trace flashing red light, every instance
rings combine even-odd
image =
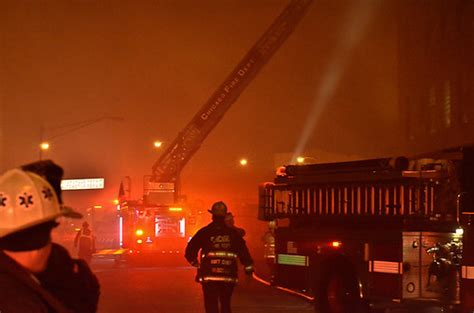
[[[342,243],[339,241],[333,241],[331,244],[332,247],[337,248],[341,247]]]

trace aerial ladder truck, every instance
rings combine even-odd
[[[142,199],[134,200],[122,196],[119,206],[120,244],[128,257],[152,253],[164,254],[171,253],[181,253],[188,238],[191,233],[189,226],[190,214],[181,201],[180,175],[183,168],[198,150],[203,142],[248,85],[293,31],[308,9],[313,0],[292,0],[277,18],[227,77],[186,126],[170,144],[153,166],[151,175],[144,177],[144,190]]]

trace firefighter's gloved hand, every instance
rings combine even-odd
[[[254,273],[254,269],[253,265],[249,265],[244,267],[245,274],[250,275],[252,275]]]

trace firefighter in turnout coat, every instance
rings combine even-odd
[[[95,237],[93,234],[88,222],[84,221],[80,230],[76,235],[74,242],[74,246],[78,249],[78,258],[85,260],[89,265],[91,262],[92,256],[95,251]]]
[[[237,257],[244,266],[245,273],[249,275],[253,274],[253,261],[244,240],[237,230],[233,228],[227,227],[224,220],[227,212],[227,206],[222,202],[216,202],[209,211],[212,215],[212,222],[198,231],[189,242],[186,248],[185,256],[188,262],[192,265],[198,267],[198,271],[197,280],[202,283],[206,313],[231,313],[231,298],[235,284],[237,283],[238,270]],[[198,254],[200,250],[200,263],[198,260]]]
[[[43,178],[31,172],[14,169],[0,175],[0,311],[7,313],[63,313],[80,312],[74,310],[72,305],[42,283],[41,275],[52,266],[51,259],[55,259],[54,255],[58,248],[51,241],[51,232],[59,224],[56,220],[62,216],[78,218],[80,214],[60,204],[54,188]],[[73,285],[68,283],[63,275],[62,279],[65,286]],[[58,262],[53,266],[63,268],[62,262]]]

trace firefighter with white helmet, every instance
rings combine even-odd
[[[58,255],[58,251],[65,251],[67,257],[67,250],[51,242],[51,231],[59,224],[56,219],[63,216],[79,218],[80,214],[62,205],[54,188],[47,180],[38,175],[31,172],[18,169],[13,169],[0,176],[0,308],[3,312],[16,313],[25,312],[38,313],[55,312],[60,313],[77,312],[74,307],[62,299],[52,290],[48,290],[47,286],[54,280],[48,275],[44,276],[53,263],[56,271],[67,272],[66,267],[56,261],[53,255]],[[71,268],[70,273],[74,264],[69,257]],[[62,274],[62,280],[67,280],[66,276]]]
[[[234,287],[237,281],[237,259],[239,259],[244,266],[245,273],[249,275],[253,273],[253,261],[250,255],[244,239],[235,228],[227,227],[225,223],[225,219],[227,211],[227,207],[223,201],[215,202],[209,211],[212,215],[212,222],[208,225],[200,229],[192,238],[186,248],[185,256],[188,262],[198,268],[198,281],[202,283],[206,313],[231,313],[231,298]],[[198,260],[198,254],[200,250],[200,263]]]
[[[43,178],[31,172],[28,172],[17,169],[13,169],[5,173],[0,179],[0,239],[9,235],[45,222],[52,221],[61,216],[69,216],[77,214],[69,208],[60,205],[56,194],[52,186]]]

